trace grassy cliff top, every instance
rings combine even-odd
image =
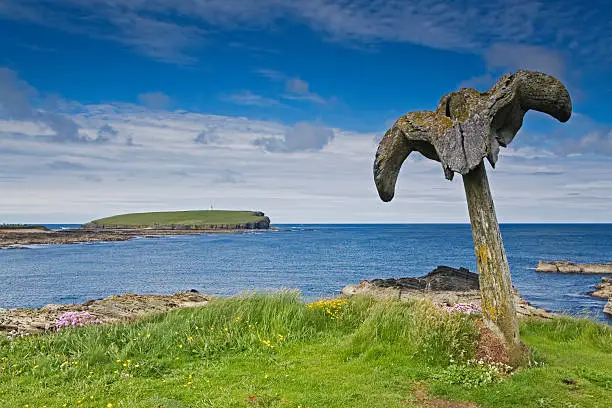
[[[119,215],[95,220],[90,223],[95,225],[148,227],[159,226],[184,225],[196,226],[203,225],[228,224],[245,224],[260,221],[264,219],[263,213],[250,211],[199,210],[201,211],[150,212],[146,213],[138,213]]]

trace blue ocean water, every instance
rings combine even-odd
[[[0,250],[0,307],[39,307],[49,303],[80,303],[87,300],[125,292],[146,293],[165,293],[193,289],[209,294],[230,295],[246,290],[299,289],[307,299],[337,295],[345,285],[367,279],[424,275],[439,265],[476,269],[470,225],[278,225],[279,231],[255,232],[236,234],[207,234],[135,239],[131,241],[39,246],[15,250]],[[501,227],[511,269],[513,282],[525,299],[537,306],[553,311],[586,315],[605,322],[607,318],[602,312],[605,301],[585,295],[602,279],[600,275],[574,275],[536,274],[534,269],[539,260],[570,260],[576,262],[612,262],[612,224],[592,225],[550,225],[506,224]]]

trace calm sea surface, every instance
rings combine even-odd
[[[337,295],[345,285],[366,279],[423,275],[439,265],[476,269],[470,225],[277,225],[281,231],[144,238],[123,242],[38,246],[22,249],[0,250],[0,308],[39,307],[49,303],[80,303],[87,300],[125,292],[146,293],[170,293],[193,288],[207,294],[230,295],[246,290],[299,289],[307,299]],[[602,312],[605,302],[585,295],[601,280],[601,275],[572,275],[536,274],[534,269],[539,259],[548,260],[562,259],[577,262],[612,262],[612,225],[502,225],[502,233],[510,264],[513,281],[525,299],[537,306],[554,311],[581,314],[612,323]]]

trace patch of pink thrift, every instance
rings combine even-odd
[[[482,312],[481,308],[477,305],[471,303],[469,304],[456,304],[452,306],[445,306],[444,308],[447,312],[451,313],[454,312],[458,312],[470,315],[471,314],[481,314]]]
[[[93,316],[89,312],[83,311],[75,311],[73,312],[64,312],[56,321],[55,327],[57,331],[60,331],[62,328],[82,326],[101,323],[100,321]]]

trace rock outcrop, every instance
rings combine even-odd
[[[550,261],[552,262],[539,261],[535,272],[546,273],[557,273],[580,274],[612,274],[612,263],[586,263],[578,264],[567,261]]]
[[[440,266],[425,276],[415,278],[383,279],[366,280],[357,285],[348,285],[342,290],[341,294],[348,297],[361,294],[365,294],[380,298],[393,298],[401,300],[427,299],[441,306],[453,306],[461,303],[471,303],[479,307],[481,306],[481,298],[478,275],[464,268],[457,269],[445,266]],[[531,305],[522,298],[518,291],[514,289],[514,297],[518,315],[522,317],[533,317],[552,318],[554,314]]]
[[[35,334],[53,330],[60,316],[66,312],[88,312],[100,323],[113,323],[131,320],[148,315],[165,312],[171,309],[206,305],[213,297],[200,294],[196,291],[181,292],[170,295],[144,295],[128,294],[111,296],[104,299],[88,301],[81,305],[71,305],[51,304],[38,309],[0,309],[0,334],[4,332],[13,335],[20,335]]]
[[[612,316],[612,278],[608,278],[604,277],[601,283],[596,286],[596,290],[587,294],[591,295],[591,296],[600,298],[605,299],[609,299],[603,310],[604,313]]]
[[[602,283],[596,285],[596,290],[589,293],[590,296],[601,298],[608,299],[612,298],[612,278],[607,278],[602,278]]]

